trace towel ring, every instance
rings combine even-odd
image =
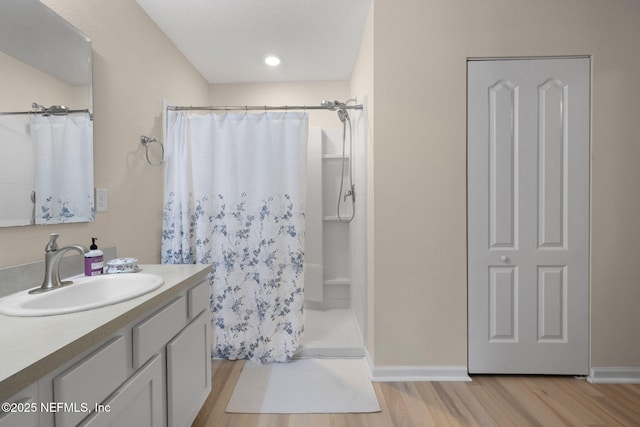
[[[141,135],[140,140],[141,144],[145,146],[145,153],[146,161],[152,166],[159,166],[163,164],[164,160],[164,147],[162,143],[158,141],[155,137],[148,137],[144,135]],[[160,160],[157,164],[150,161],[149,154],[149,145],[154,142],[159,144],[161,149],[161,153]]]

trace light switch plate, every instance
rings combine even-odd
[[[107,212],[108,208],[108,190],[105,188],[96,188],[96,212]]]

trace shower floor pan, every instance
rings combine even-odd
[[[305,330],[300,348],[294,357],[298,358],[319,357],[361,357],[365,356],[364,346],[351,309],[311,310],[305,308]]]

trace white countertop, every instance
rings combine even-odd
[[[104,340],[131,322],[158,308],[177,294],[206,278],[210,270],[210,265],[191,265],[140,265],[142,272],[159,275],[164,278],[164,284],[155,291],[127,301],[99,308],[69,314],[38,317],[13,317],[0,315],[0,402],[21,390],[79,354]]]

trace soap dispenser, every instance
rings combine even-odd
[[[92,276],[99,275],[103,274],[103,252],[97,246],[95,242],[98,238],[92,237],[92,243],[90,247],[90,251],[84,255],[85,259],[85,276]]]

